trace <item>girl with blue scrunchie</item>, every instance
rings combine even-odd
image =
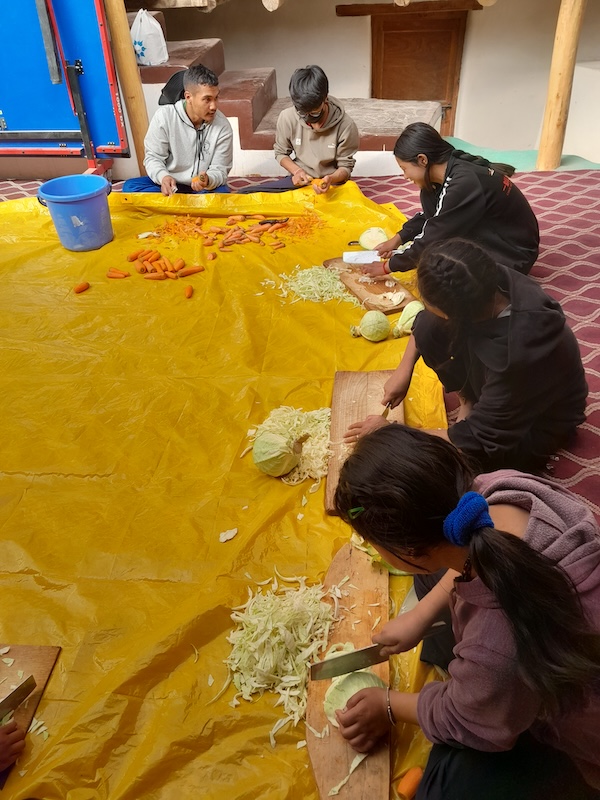
[[[388,655],[412,649],[450,607],[455,643],[448,667],[449,680],[427,683],[419,693],[404,693],[372,688],[355,693],[338,717],[341,733],[358,752],[370,752],[397,722],[418,724],[433,745],[416,800],[507,800],[587,800],[600,797],[600,533],[591,511],[572,495],[548,480],[508,469],[474,477],[462,453],[443,439],[399,425],[389,425],[362,437],[342,468],[335,499],[338,513],[393,566],[422,576],[446,570],[442,577],[414,608],[389,622],[372,640],[386,645]]]

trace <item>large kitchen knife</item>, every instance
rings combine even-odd
[[[370,646],[337,656],[331,657],[310,666],[310,676],[312,680],[321,680],[335,677],[370,667],[387,660],[390,656],[381,654],[381,649],[386,646],[379,643]],[[427,630],[422,638],[427,638],[440,632],[446,628],[446,622],[438,621]]]
[[[0,720],[10,712],[15,710],[33,691],[36,687],[36,682],[33,676],[31,675],[0,702]]]

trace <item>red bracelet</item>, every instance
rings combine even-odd
[[[383,268],[384,274],[390,274],[391,272],[390,267],[389,269],[388,263],[389,262],[385,261],[383,263]]]

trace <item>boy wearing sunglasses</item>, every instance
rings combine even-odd
[[[355,162],[354,156],[359,146],[359,134],[356,124],[346,113],[340,101],[329,95],[329,82],[322,68],[316,64],[295,70],[290,80],[289,91],[293,106],[282,111],[278,117],[274,150],[276,160],[290,174],[284,178],[244,189],[243,194],[259,191],[276,192],[288,191],[308,185],[315,178],[322,179],[312,184],[317,195],[327,192],[332,185],[343,184],[350,178]]]

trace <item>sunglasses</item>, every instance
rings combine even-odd
[[[325,101],[320,110],[316,112],[303,112],[297,108],[295,109],[298,116],[303,120],[307,122],[318,123],[326,112],[327,105]]]

